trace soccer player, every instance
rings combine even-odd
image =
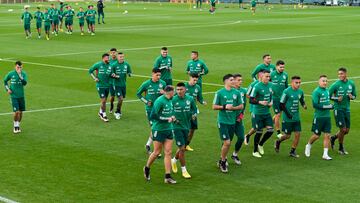
[[[275,115],[274,114],[273,119],[275,126],[276,131],[277,129],[277,136],[279,139],[282,135],[280,129],[280,120],[281,116],[280,103],[280,99],[284,90],[289,87],[288,86],[288,74],[284,71],[285,69],[285,62],[281,60],[278,60],[276,64],[276,71],[272,71],[270,75],[273,93],[273,107]]]
[[[40,7],[37,7],[37,11],[34,13],[34,17],[36,20],[36,28],[38,33],[38,37],[40,40],[41,36],[41,30],[43,17],[43,13],[40,11]]]
[[[270,54],[265,54],[263,57],[263,63],[256,66],[254,70],[251,75],[251,76],[255,82],[257,80],[256,76],[260,70],[266,70],[270,72],[270,73],[275,70],[276,70],[276,67],[272,64],[271,63],[271,59],[272,61]]]
[[[254,146],[253,157],[261,158],[264,153],[264,149],[263,147],[265,142],[270,138],[274,131],[273,126],[273,121],[270,113],[270,109],[273,104],[271,85],[269,84],[270,76],[270,71],[264,69],[260,82],[254,86],[250,95],[250,103],[254,104],[253,108],[252,119],[253,119],[252,123],[253,127],[256,131],[254,139]],[[262,137],[264,127],[266,131]]]
[[[239,7],[240,9],[244,9],[244,5],[243,0],[239,0]]]
[[[53,22],[52,17],[55,7],[53,3],[50,5],[50,7],[48,11],[50,16],[51,22],[52,34],[54,34],[54,26]]]
[[[112,86],[111,84],[110,91],[110,114],[114,113],[113,112],[115,96],[115,90],[113,85]],[[116,63],[118,62],[117,53],[117,49],[115,48],[111,48],[109,53],[110,55],[110,65],[114,64],[112,63]],[[115,78],[111,78],[110,81],[110,83],[113,84],[114,82]]]
[[[67,6],[67,10],[63,13],[63,17],[65,17],[65,25],[67,29],[67,34],[72,34],[73,30],[73,18],[75,14],[76,13],[72,10],[71,6]]]
[[[114,90],[114,94],[118,99],[117,109],[116,110],[114,114],[115,118],[118,120],[121,118],[122,114],[122,107],[123,101],[126,96],[126,82],[127,76],[131,77],[132,72],[131,69],[130,64],[125,61],[124,58],[124,53],[120,52],[117,55],[117,61],[111,64],[112,73],[112,77],[114,78],[112,81],[112,89]]]
[[[300,139],[301,127],[300,115],[299,110],[299,102],[304,109],[308,109],[305,103],[304,95],[303,91],[300,89],[301,79],[299,76],[293,76],[291,79],[291,87],[288,87],[282,94],[280,104],[280,109],[284,112],[282,124],[282,130],[285,134],[280,137],[275,143],[275,151],[279,153],[281,141],[282,142],[290,138],[292,132],[294,132],[295,136],[292,144],[290,153],[288,154],[292,157],[297,158],[300,156],[296,152],[297,147]]]
[[[82,6],[81,8],[80,6],[79,11],[76,16],[77,16],[78,20],[79,18],[79,23],[81,34],[82,35],[84,35],[84,26],[85,12],[84,13]]]
[[[171,162],[172,166],[172,171],[177,174],[177,166],[176,164],[178,160],[180,160],[181,166],[182,176],[187,179],[192,177],[187,171],[185,164],[185,153],[186,149],[185,148],[190,127],[191,120],[195,120],[197,115],[197,109],[196,104],[192,96],[186,94],[185,83],[179,82],[176,87],[176,91],[177,95],[173,97],[172,102],[174,109],[174,114],[176,119],[174,125],[174,132],[176,144],[178,148],[174,157]]]
[[[150,154],[150,155],[144,168],[144,176],[147,181],[150,181],[150,168],[152,164],[156,159],[161,152],[162,148],[164,148],[164,155],[165,177],[164,182],[170,184],[176,184],[176,182],[171,176],[171,160],[172,146],[174,134],[173,122],[176,121],[174,114],[172,101],[171,100],[174,95],[174,90],[172,86],[166,86],[164,89],[164,95],[160,96],[154,103],[151,113],[151,119],[153,120],[152,131],[153,136],[154,152]]]
[[[87,25],[87,32],[90,33],[91,33],[90,26],[90,16],[87,15],[90,9],[90,5],[88,5],[88,7],[86,11],[85,12],[85,16],[87,17],[85,17]]]
[[[334,102],[334,115],[336,122],[336,124],[339,130],[335,135],[331,137],[331,147],[334,148],[336,138],[339,138],[339,154],[343,155],[347,155],[349,153],[345,149],[343,145],[344,140],[344,136],[349,133],[350,127],[350,100],[356,99],[357,94],[355,85],[353,81],[347,78],[347,69],[342,67],[338,69],[338,76],[339,80],[338,80],[330,86],[329,93],[331,98]]]
[[[90,4],[89,9],[86,14],[89,18],[89,26],[91,34],[91,35],[95,35],[95,16],[97,12],[94,9],[93,5],[91,5]]]
[[[171,75],[172,67],[172,58],[169,54],[168,56],[168,51],[167,47],[162,47],[161,50],[161,54],[160,56],[156,58],[154,65],[154,69],[160,69],[161,71],[161,79],[166,82],[167,85],[172,85],[172,73]]]
[[[67,5],[67,4],[62,3],[64,2],[60,2],[59,10],[60,12],[59,18],[60,22],[59,28],[61,33],[62,32],[63,32],[62,26],[63,24],[63,19],[64,7],[68,6]]]
[[[256,9],[256,3],[257,5],[256,0],[251,0],[250,4],[251,2],[251,7],[252,15],[255,15]]]
[[[51,15],[52,15],[53,31],[53,32],[55,35],[56,36],[58,35],[59,27],[59,21],[60,11],[55,7],[52,12]]]
[[[24,27],[26,38],[27,39],[31,37],[31,31],[30,24],[31,26],[31,21],[33,18],[33,17],[29,11],[28,12],[28,7],[23,8],[25,9],[25,10],[21,17],[21,22],[25,23],[24,24]]]
[[[216,0],[211,0],[209,1],[210,5],[210,10],[208,11],[212,14],[216,13],[215,12],[216,6]]]
[[[242,75],[240,74],[234,74],[234,81],[233,88],[234,88],[239,91],[242,101],[243,105],[243,109],[236,111],[235,133],[236,137],[237,135],[237,140],[235,144],[235,149],[231,156],[231,157],[237,165],[241,165],[241,162],[238,156],[238,154],[244,141],[244,129],[243,120],[246,104],[246,92],[247,92],[246,88],[241,88],[242,82]]]
[[[243,109],[243,102],[241,97],[240,92],[233,88],[232,89],[234,78],[232,74],[226,74],[223,78],[224,83],[224,87],[216,92],[213,103],[213,110],[218,110],[217,122],[219,130],[220,138],[222,141],[221,158],[218,163],[218,167],[220,168],[221,172],[226,173],[228,172],[227,163],[227,155],[231,145],[231,142],[235,132],[235,125],[236,121],[237,111]]]
[[[204,62],[204,61],[199,59],[199,55],[198,51],[192,51],[191,54],[191,60],[187,62],[187,66],[186,71],[188,75],[195,74],[199,75],[199,78],[197,83],[202,89],[202,76],[208,74],[209,71],[208,68]]]
[[[153,106],[154,103],[157,98],[162,95],[164,91],[163,90],[166,85],[164,81],[160,79],[161,75],[161,71],[153,69],[152,71],[152,75],[151,79],[147,80],[138,88],[137,92],[137,96],[143,103],[144,101],[146,114],[150,127],[153,125],[152,120],[150,117]],[[152,143],[152,132],[150,132],[150,135],[147,142],[145,146],[145,148],[148,154],[152,153],[151,152],[150,146]]]
[[[199,75],[195,74],[191,74],[188,82],[185,83],[186,91],[186,93],[193,97],[194,100],[199,102],[200,104],[204,105],[208,104],[204,100],[202,95],[202,91],[201,87],[197,84],[198,78],[199,80]],[[189,133],[187,141],[185,146],[187,151],[193,151],[195,150],[190,147],[190,143],[194,135],[195,130],[199,129],[198,128],[198,123],[197,116],[195,119],[191,120]],[[199,114],[199,111],[196,113]]]
[[[100,24],[100,16],[102,16],[102,23],[105,24],[104,19],[104,10],[103,10],[105,6],[104,5],[102,1],[103,0],[99,0],[97,3],[98,17],[98,24]]]
[[[101,101],[101,106],[98,114],[101,120],[105,121],[103,122],[107,122],[109,121],[106,115],[106,103],[109,92],[110,85],[111,69],[110,65],[109,64],[109,54],[106,53],[102,55],[102,61],[96,63],[89,69],[89,73],[96,83],[96,87]],[[97,74],[94,74],[94,71],[97,71]]]
[[[322,158],[325,160],[333,160],[328,154],[328,150],[330,145],[331,121],[330,114],[330,110],[333,109],[333,105],[330,102],[330,96],[327,87],[328,80],[326,75],[321,75],[319,78],[319,86],[313,91],[312,96],[312,103],[315,110],[314,118],[312,126],[312,130],[313,134],[310,138],[305,148],[305,156],[310,157],[311,148],[313,143],[319,138],[322,132],[324,133],[324,139],[323,143],[324,149]]]
[[[25,106],[24,87],[27,83],[27,74],[22,69],[22,62],[20,61],[16,61],[15,64],[15,70],[9,72],[4,78],[4,82],[5,88],[7,92],[10,96],[11,97],[12,105],[14,113],[14,127],[13,131],[15,134],[21,132],[20,125],[20,123],[22,119],[22,114],[24,110],[25,112]],[[10,86],[8,83],[10,80]]]
[[[118,53],[116,48],[111,48],[109,53],[110,55],[110,64],[114,63],[118,61],[117,55]]]
[[[196,8],[200,8],[201,11],[202,5],[202,0],[196,0]]]
[[[48,11],[49,10],[45,8],[44,11],[43,17],[44,25],[45,35],[47,40],[51,39],[50,38],[50,33],[51,21],[51,17]]]

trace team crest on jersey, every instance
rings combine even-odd
[[[287,76],[283,75],[283,79],[286,79],[286,77]]]
[[[186,104],[189,105],[190,105],[190,101],[188,100],[186,100]]]
[[[195,89],[195,93],[198,93],[198,89]]]
[[[301,97],[301,95],[298,95],[299,100]]]
[[[233,94],[233,99],[236,99],[237,97],[237,95]]]
[[[176,104],[177,105],[179,105],[178,101]]]
[[[171,59],[168,59],[168,62],[171,62]]]
[[[199,67],[202,65],[198,64],[196,65]]]
[[[159,84],[159,87],[162,88],[163,86],[163,84]]]
[[[352,90],[352,86],[350,85],[347,87],[351,90]]]

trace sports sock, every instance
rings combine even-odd
[[[266,141],[270,138],[273,133],[273,131],[274,130],[270,129],[269,130],[268,129],[259,143],[259,145],[263,146]]]
[[[277,134],[281,134],[281,131],[279,130],[277,130]]]
[[[254,152],[257,152],[258,150],[258,146],[262,133],[263,132],[256,132],[254,139]]]
[[[153,141],[152,138],[148,138],[148,140],[146,144],[148,146],[150,146],[151,145]]]
[[[339,143],[339,150],[342,151],[343,149],[343,143]]]
[[[170,173],[166,173],[168,174],[165,174],[165,178],[171,178],[171,177]]]
[[[291,148],[291,149],[290,153],[294,153],[296,149],[295,148]]]
[[[177,162],[177,159],[175,157],[171,160],[175,163]]]
[[[234,156],[238,156],[239,155],[235,152],[234,151],[232,155]]]
[[[323,155],[324,156],[328,156],[328,148],[324,148]]]
[[[187,170],[186,171],[186,166],[181,166],[181,168],[182,172],[186,172]]]

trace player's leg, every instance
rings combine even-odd
[[[101,12],[98,12],[98,24],[100,24],[100,18]]]
[[[328,150],[330,146],[330,134],[328,133],[324,133],[323,148],[324,148],[323,153],[322,159],[323,158],[325,160],[329,160],[333,159],[328,155]]]
[[[290,153],[288,154],[292,157],[297,158],[300,156],[298,154],[297,156],[296,149],[297,148],[300,138],[300,132],[298,131],[296,132],[294,132],[294,139],[292,144]]]
[[[111,85],[109,89],[110,93],[110,111],[108,112],[113,113],[114,105],[116,90],[115,91],[115,86],[112,85],[112,87]]]
[[[256,131],[254,128],[251,128],[247,134],[245,136],[244,143],[245,145],[249,145],[249,143],[251,135],[252,135],[257,132]]]
[[[170,137],[167,137],[164,142],[164,159],[165,173],[165,177],[164,182],[170,184],[176,184],[176,182],[171,176],[171,161],[172,145],[173,141],[172,136],[171,139],[169,139]],[[172,134],[173,134],[173,131],[168,131]]]
[[[153,163],[157,158],[158,154],[160,154],[163,146],[163,143],[158,141],[155,141],[153,142],[154,150],[150,155],[144,168],[144,175],[145,179],[149,181],[150,179],[150,168]],[[157,133],[157,131],[154,132]]]
[[[103,11],[101,15],[102,15],[102,23],[105,24],[104,20],[105,16]]]
[[[244,141],[244,127],[242,121],[240,122],[236,122],[235,127],[235,135],[237,136],[237,140],[235,144],[235,149],[231,156],[231,157],[234,161],[236,164],[241,165],[241,162],[238,156],[238,152],[240,151],[242,144]]]
[[[151,154],[151,147],[150,147],[153,142],[152,135],[152,131],[150,130],[149,136],[147,141],[145,145],[145,147],[147,154]],[[151,117],[150,119],[151,109],[146,109],[145,113],[148,121],[149,123],[150,129],[152,125]]]
[[[226,173],[228,172],[227,165],[227,155],[231,145],[231,140],[230,136],[233,136],[234,130],[233,130],[231,125],[228,125],[219,123],[218,125],[220,138],[222,142],[222,146],[221,150],[220,159],[218,163],[219,169],[220,167],[221,172]]]
[[[186,146],[186,150],[189,151],[194,151],[194,149],[190,147],[190,144],[193,138],[194,134],[194,133],[198,128],[198,121],[196,117],[193,121],[193,118],[190,123],[190,128],[189,133],[187,139]]]
[[[282,142],[290,138],[292,131],[292,122],[287,122],[283,121],[282,124],[282,130],[284,133],[285,134],[279,137],[278,138],[275,142],[274,149],[275,147],[275,152],[279,153],[280,147],[281,142]]]
[[[259,152],[262,156],[264,154],[264,150],[263,147],[265,143],[272,135],[274,131],[273,127],[273,123],[272,118],[270,114],[268,114],[263,116],[263,125],[265,126],[266,130],[266,131],[263,136],[260,142],[258,148],[259,148]]]

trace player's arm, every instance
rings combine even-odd
[[[197,95],[197,100],[198,100],[200,104],[205,105],[206,105],[206,103],[203,98],[202,92],[202,88],[199,88],[199,91]]]
[[[340,97],[336,96],[337,88],[337,87],[336,83],[334,83],[330,86],[329,91],[330,99],[336,102],[340,102],[342,99],[342,97]]]
[[[288,88],[289,84],[288,86],[288,75],[286,75],[285,86],[285,88]]]
[[[247,88],[246,97],[249,98],[250,98],[250,94],[251,94],[253,87],[252,89],[251,85]]]
[[[95,65],[94,65],[89,69],[89,73],[90,75],[93,79],[93,80],[97,82],[98,80],[98,79],[94,74],[93,72],[96,70],[98,70],[98,67]]]
[[[10,95],[12,92],[9,86],[8,87],[8,82],[11,78],[9,74],[8,74],[4,77],[4,81],[3,79],[4,83],[4,85],[6,92],[8,92]]]
[[[224,110],[226,109],[226,105],[222,105],[220,102],[220,98],[218,94],[218,92],[216,92],[214,98],[212,108],[214,110]]]
[[[110,65],[112,66],[110,66],[111,70],[111,75],[109,75],[113,78],[117,78],[116,79],[120,78],[120,75],[116,75],[116,73],[115,66]]]
[[[151,105],[151,101],[146,100],[146,99],[142,94],[147,91],[146,90],[147,87],[146,82],[144,82],[139,88],[137,91],[136,95],[141,101],[147,105]]]
[[[192,113],[192,119],[195,119],[197,116],[198,109],[197,108],[195,100],[191,98],[190,109],[190,110]]]
[[[205,63],[203,61],[202,66],[203,69],[201,75],[207,75],[209,72],[209,70]]]
[[[350,84],[352,85],[352,93],[350,94],[349,95],[350,100],[355,100],[357,96],[355,84],[354,86],[354,83]]]
[[[256,75],[258,74],[259,70],[257,69],[259,69],[257,66],[251,74],[251,76],[255,82],[257,80]]]
[[[303,108],[306,109],[307,109],[307,104],[306,106],[305,99],[303,91],[300,98],[300,102]]]
[[[128,64],[127,63],[128,66],[127,73],[130,78],[132,75],[132,70],[130,65]]]
[[[292,115],[288,110],[286,107],[286,103],[288,98],[287,99],[287,95],[284,91],[283,93],[280,100],[280,110],[284,112],[288,118],[292,119]]]
[[[26,86],[27,82],[27,74],[23,72],[19,74],[19,77],[21,82],[23,86]]]
[[[190,74],[190,67],[188,62],[186,69],[186,72],[189,76]]]
[[[313,108],[320,110],[324,110],[333,109],[333,105],[332,104],[326,105],[320,104],[320,97],[319,93],[315,92],[312,94],[312,98]]]

